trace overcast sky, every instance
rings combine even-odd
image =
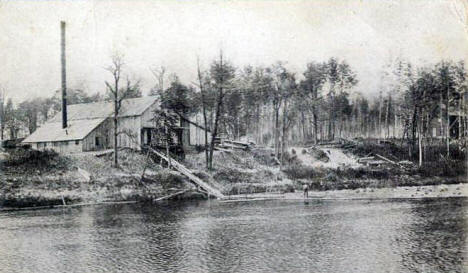
[[[0,2],[0,84],[15,101],[32,96],[49,96],[60,87],[60,20],[67,22],[67,75],[69,88],[83,88],[90,92],[105,92],[104,81],[110,77],[104,69],[110,62],[110,54],[117,51],[125,55],[126,70],[132,78],[141,78],[144,93],[155,83],[149,68],[164,65],[170,73],[177,73],[183,82],[188,84],[195,80],[197,55],[201,58],[202,68],[207,68],[222,47],[227,59],[239,67],[249,64],[256,65],[268,65],[278,60],[286,61],[290,69],[300,74],[308,61],[323,61],[333,56],[347,60],[356,71],[360,82],[356,89],[366,95],[375,95],[378,91],[380,70],[384,64],[399,56],[418,64],[437,62],[442,59],[468,60],[468,32],[467,19],[468,5],[465,0],[389,1],[167,1],[46,1]]]

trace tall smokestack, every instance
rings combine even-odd
[[[67,109],[66,90],[66,63],[65,42],[65,29],[66,25],[64,21],[61,21],[61,75],[62,97],[62,128],[66,128],[67,126]]]

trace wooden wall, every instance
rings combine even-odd
[[[78,140],[72,140],[68,141],[48,142],[35,143],[32,143],[31,146],[33,149],[40,150],[53,150],[59,153],[74,153],[81,152],[82,150],[82,141]]]
[[[112,143],[113,137],[112,133],[113,131],[112,119],[107,119],[103,122],[84,138],[82,142],[82,151],[95,151],[109,149],[113,147]],[[96,142],[96,138],[98,138],[98,142]]]
[[[31,143],[31,147],[38,150],[51,149],[55,150],[60,153],[68,153],[94,151],[109,149],[114,148],[113,122],[113,118],[108,118],[85,137],[84,139],[77,142],[75,140],[69,141],[49,142],[45,145],[42,143]],[[154,128],[153,120],[154,110],[158,108],[159,104],[156,102],[140,116],[136,116],[119,118],[118,123],[119,134],[117,138],[117,143],[118,147],[129,147],[135,149],[141,149],[141,128]]]

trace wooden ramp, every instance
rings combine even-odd
[[[213,187],[196,176],[188,169],[183,165],[172,158],[170,158],[170,162],[172,167],[179,172],[189,178],[192,182],[200,187],[211,195],[214,196],[219,199],[223,199],[226,197],[219,190]],[[166,155],[162,154],[162,153],[157,151],[150,147],[148,147],[151,152],[152,152],[161,158],[168,162],[169,160]]]

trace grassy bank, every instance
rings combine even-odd
[[[12,151],[0,161],[0,165],[2,173],[0,180],[0,207],[17,207],[48,206],[79,203],[110,201],[151,200],[178,191],[191,188],[190,184],[186,183],[185,178],[175,172],[164,169],[150,160],[146,167],[145,178],[141,181],[141,175],[147,161],[146,155],[128,150],[122,150],[119,154],[119,160],[120,164],[118,168],[112,166],[112,155],[97,157],[91,154],[75,154],[62,156],[52,151],[42,152],[38,151],[17,149]]]
[[[176,192],[196,189],[185,178],[176,172],[161,167],[150,159],[146,166],[145,179],[140,179],[148,159],[146,155],[135,151],[123,150],[119,153],[120,167],[112,167],[112,155],[97,157],[90,153],[61,156],[51,151],[41,152],[30,150],[15,150],[0,159],[0,207],[16,207],[47,206],[108,201],[139,201],[152,200]],[[255,148],[249,151],[214,151],[213,171],[207,172],[205,166],[205,156],[203,152],[188,152],[183,163],[204,181],[218,188],[226,195],[233,195],[275,192],[286,193],[302,190],[303,184],[308,184],[312,191],[347,190],[387,188],[467,183],[467,171],[465,157],[459,154],[457,160],[428,161],[421,167],[415,164],[408,168],[402,168],[389,164],[378,167],[369,167],[361,165],[344,167],[339,164],[333,164],[325,152],[315,149],[296,148],[284,156],[286,162],[281,166],[272,154],[273,150],[264,148]],[[363,144],[348,146],[340,147],[353,159],[373,153],[382,155],[396,161],[405,160],[406,152],[398,147],[386,147],[387,144]],[[190,197],[200,197],[200,194],[186,193]]]

